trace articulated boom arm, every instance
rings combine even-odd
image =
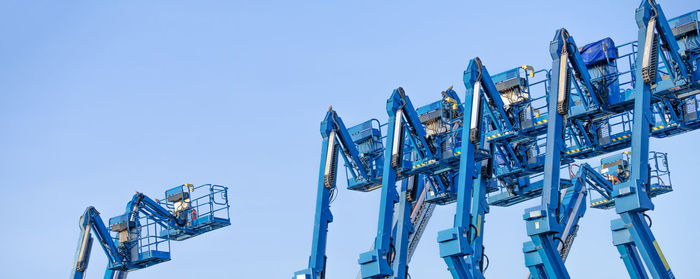
[[[72,272],[70,279],[80,279],[84,278],[89,262],[93,240],[91,233],[94,233],[108,258],[108,261],[113,264],[126,262],[127,259],[120,253],[111,236],[109,231],[103,222],[97,210],[91,206],[86,209],[84,214],[80,219],[80,226],[81,232]]]
[[[142,193],[136,193],[127,205],[128,220],[131,222],[136,222],[139,218],[139,212],[143,212],[145,213],[155,220],[159,221],[162,225],[180,229],[185,229],[186,223],[185,216],[179,216],[175,215],[152,199]]]
[[[88,207],[80,219],[81,232],[72,273],[70,279],[79,279],[84,278],[88,266],[93,240],[91,233],[97,238],[109,261],[104,275],[104,279],[125,279],[128,272],[144,268],[170,260],[170,240],[183,240],[223,227],[230,225],[228,199],[226,195],[227,188],[223,186],[207,184],[195,187],[190,184],[185,184],[166,191],[166,201],[157,202],[141,193],[136,193],[128,203],[126,207],[126,213],[109,219],[109,228],[103,222],[98,211],[93,207]],[[193,198],[189,195],[197,189],[206,187],[210,190],[206,195]],[[183,186],[187,186],[187,192],[183,191]],[[173,206],[172,213],[169,209],[172,202]]]
[[[407,193],[407,183],[402,183],[401,195],[396,189],[396,184],[398,176],[398,172],[404,168],[404,139],[407,137],[419,159],[437,159],[435,147],[428,142],[427,134],[410,99],[405,93],[404,89],[400,87],[395,89],[387,102],[387,112],[389,116],[383,170],[382,189],[377,233],[374,249],[360,255],[358,262],[361,266],[361,273],[363,278],[384,278],[388,276],[398,276],[406,271],[407,253],[403,253],[407,247],[402,247],[399,256],[401,260],[390,259],[394,255],[393,250],[392,228],[395,203],[401,202],[400,208],[405,209],[409,208],[404,200]],[[428,176],[427,179],[442,189],[446,189],[445,182],[439,177]],[[407,238],[408,229],[400,227],[398,234],[400,245],[404,245]],[[401,216],[398,225],[403,226],[407,212],[400,212]],[[395,265],[398,274],[395,275],[391,265]]]
[[[416,149],[420,158],[431,158],[435,157],[435,151],[433,146],[428,143],[427,138],[427,134],[418,116],[415,112],[415,108],[403,88],[400,87],[394,91],[387,104],[387,111],[397,115],[396,125],[403,125],[402,120],[405,122],[409,134],[414,142]],[[392,153],[392,161],[399,158],[403,155],[399,153]],[[400,165],[396,165],[396,167],[401,167]]]
[[[505,110],[503,101],[488,72],[478,57],[471,60],[463,78],[466,89],[465,98],[465,108],[470,108],[472,113],[464,113],[464,125],[470,124],[462,129],[463,142],[459,168],[459,173],[457,185],[457,205],[453,228],[438,232],[438,239],[441,257],[444,259],[453,278],[483,278],[482,262],[483,250],[482,242],[483,238],[482,226],[484,220],[483,216],[489,211],[486,202],[486,186],[491,177],[491,166],[487,163],[485,172],[480,170],[476,171],[476,167],[482,168],[481,164],[477,164],[475,157],[478,148],[487,146],[493,153],[493,144],[484,143],[484,133],[481,126],[483,115],[481,109],[483,105],[487,104],[499,114],[501,120],[493,122],[497,129],[512,129],[512,122]],[[475,170],[477,175],[474,177]]]
[[[360,154],[342,120],[332,108],[329,108],[325,118],[321,125],[321,133],[323,138],[329,138],[329,144],[334,146],[338,143],[342,149],[342,155],[347,165],[350,166],[349,170],[353,178],[358,178],[358,175],[363,178],[370,178],[370,171],[362,162],[360,158]],[[338,151],[334,148],[329,150],[331,154],[328,156],[333,156],[333,160],[326,160],[329,161],[336,161],[337,155],[333,155]],[[335,185],[331,186],[327,184],[327,187],[335,187]],[[333,164],[337,164],[337,162],[332,162]],[[325,183],[329,184],[330,180]],[[333,178],[333,182],[335,182],[335,178]]]
[[[468,91],[472,91],[471,98],[471,114],[469,123],[469,140],[473,143],[478,143],[480,139],[481,129],[481,122],[482,114],[481,110],[482,102],[482,97],[486,97],[486,102],[491,108],[495,110],[499,116],[500,120],[495,122],[496,128],[500,130],[504,129],[508,130],[512,130],[514,124],[505,110],[505,105],[498,90],[496,88],[487,70],[483,65],[480,59],[477,57],[470,61],[469,65],[464,75],[464,82]]]
[[[596,171],[588,164],[584,163],[585,164],[580,165],[579,174],[576,175],[576,181],[573,183],[585,183],[587,182],[590,187],[595,190],[605,198],[612,198],[613,186],[609,180],[605,177]]]
[[[351,137],[342,120],[332,108],[330,108],[321,124],[322,148],[317,194],[316,211],[314,219],[314,227],[312,243],[312,249],[308,268],[295,272],[293,279],[325,279],[326,250],[328,231],[328,224],[332,222],[333,218],[330,208],[331,198],[333,191],[336,191],[336,184],[338,156],[338,147],[342,148],[342,155],[348,166],[351,174],[355,178],[361,177],[369,179],[370,171],[365,166],[360,159],[359,153]]]
[[[571,88],[571,69],[573,69],[575,77],[582,85],[584,93],[590,97],[590,101],[585,98],[581,98],[585,102],[591,102],[598,107],[605,104],[605,98],[596,92],[591,81],[590,75],[573,38],[566,29],[562,28],[557,31],[555,36],[550,45],[550,52],[553,59],[559,62],[552,67],[557,67],[559,74],[558,79],[552,79],[552,83],[558,83],[558,89],[557,110],[560,114],[564,114],[568,111]]]
[[[570,69],[568,65],[568,32],[560,28],[550,44],[550,52],[553,59],[550,79],[549,110],[549,120],[547,124],[545,163],[542,193],[542,202],[540,207],[526,210],[524,216],[527,226],[527,232],[531,239],[542,262],[542,269],[538,276],[545,278],[551,278],[566,279],[570,278],[555,244],[554,237],[563,231],[563,226],[559,223],[560,215],[560,166],[562,155],[565,150],[565,141],[564,141],[566,122],[569,106],[570,84]]]
[[[656,4],[654,0],[643,0],[636,12],[636,18],[640,32],[644,32],[644,40],[639,39],[642,58],[642,65],[641,69],[645,83],[655,83],[658,66],[658,43],[660,38],[663,47],[669,55],[672,65],[668,65],[673,69],[669,71],[675,81],[681,78],[685,79],[689,78],[691,69],[689,63],[680,56],[678,44],[660,5]],[[668,60],[663,53],[665,63]],[[657,33],[654,33],[655,29]]]
[[[177,216],[172,214],[155,201],[141,193],[137,193],[127,205],[125,215],[122,216],[125,221],[123,229],[129,237],[123,236],[119,236],[119,247],[110,234],[110,230],[106,227],[99,215],[99,212],[93,207],[88,207],[80,220],[81,234],[71,279],[84,278],[87,269],[93,241],[90,232],[94,233],[108,258],[110,264],[106,271],[105,278],[117,278],[122,279],[126,278],[127,270],[142,268],[142,266],[132,264],[134,254],[129,252],[136,245],[131,235],[137,233],[140,216],[141,211],[146,214],[155,221],[165,228],[169,227],[186,230],[186,223],[185,216]]]

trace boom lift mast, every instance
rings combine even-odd
[[[377,235],[374,249],[360,255],[358,262],[361,266],[361,273],[363,278],[383,278],[389,276],[404,276],[406,272],[399,270],[397,274],[393,271],[390,262],[393,248],[392,233],[394,206],[400,199],[395,186],[399,171],[404,169],[404,141],[406,137],[413,145],[416,156],[420,159],[440,159],[435,156],[435,149],[427,140],[427,134],[410,100],[406,95],[404,89],[399,87],[393,91],[392,95],[387,102],[387,110],[389,117],[385,150],[385,159],[383,168],[382,187]],[[447,189],[442,176],[434,179],[428,178],[441,189]],[[403,267],[399,269],[404,269],[406,258],[394,262]],[[399,232],[401,239],[405,242],[407,231]],[[401,252],[397,255],[405,256],[409,254]],[[397,224],[403,224],[403,220]]]
[[[482,105],[496,108],[502,121],[492,122],[497,127],[503,126],[507,129],[512,129],[512,124],[504,109],[500,94],[493,83],[487,70],[478,57],[471,60],[467,69],[464,74],[464,83],[467,89],[465,95],[465,108],[471,108],[471,113],[465,113],[463,123],[470,125],[463,127],[462,138],[467,140],[462,142],[457,189],[457,208],[453,228],[439,232],[438,239],[441,254],[454,278],[483,278],[481,261],[483,253],[482,238],[483,217],[488,211],[488,206],[485,202],[486,192],[486,185],[490,180],[492,167],[488,164],[482,169],[481,163],[477,165],[478,159],[482,160],[487,158],[475,157],[481,146],[485,145],[481,125],[483,116],[481,112]],[[473,176],[476,171],[476,180]],[[482,103],[484,99],[489,100]]]
[[[339,148],[342,148],[342,154],[353,180],[364,183],[357,183],[364,186],[374,184],[376,170],[362,160],[358,150],[342,120],[332,108],[330,108],[321,124],[322,148],[318,185],[316,209],[311,254],[308,268],[294,273],[294,279],[321,279],[325,278],[326,251],[328,224],[334,220],[330,208],[331,199],[336,188],[337,166]],[[381,162],[379,157],[376,161]],[[373,131],[370,126],[370,133]],[[374,137],[371,133],[369,136]]]
[[[554,240],[557,234],[561,234],[563,229],[559,222],[559,201],[559,168],[561,160],[561,154],[565,152],[564,129],[569,108],[570,80],[570,71],[568,66],[570,45],[573,41],[565,29],[559,29],[550,45],[550,50],[553,60],[550,81],[549,108],[549,119],[547,129],[547,141],[544,174],[544,183],[542,189],[542,206],[534,210],[526,211],[524,218],[527,222],[527,231],[542,261],[543,268],[542,277],[549,278],[568,279],[570,277],[556,248]],[[578,52],[574,44],[574,56]]]
[[[635,85],[636,93],[634,105],[634,120],[632,134],[631,172],[629,181],[615,185],[613,190],[616,201],[616,212],[620,215],[644,261],[647,269],[653,278],[675,278],[643,215],[645,211],[655,209],[648,194],[649,188],[649,165],[646,156],[649,152],[649,136],[652,124],[650,117],[652,88],[657,83],[659,48],[658,43],[660,38],[671,57],[673,66],[669,67],[669,73],[676,79],[689,77],[685,63],[678,53],[679,48],[669,26],[661,7],[652,0],[647,0],[642,2],[636,13],[636,20],[639,28],[638,37],[640,54],[637,58],[637,65],[642,65],[634,70],[636,79]],[[638,274],[643,268],[628,269],[630,276],[637,276],[646,277],[646,273]],[[613,229],[618,229],[613,222]],[[665,55],[660,53],[666,62]]]

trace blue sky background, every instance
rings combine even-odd
[[[452,84],[463,97],[462,73],[469,59],[478,55],[493,74],[527,63],[538,69],[551,67],[548,45],[558,27],[566,27],[580,45],[609,36],[619,43],[637,39],[634,11],[640,1],[427,1],[6,1],[0,3],[0,171],[4,218],[0,236],[0,264],[5,278],[64,278],[69,276],[79,231],[78,219],[87,205],[95,205],[105,219],[120,214],[135,191],[161,198],[167,188],[184,183],[215,183],[230,186],[232,226],[187,241],[172,243],[172,261],[129,274],[131,278],[288,278],[294,272],[308,265],[320,148],[319,123],[331,104],[349,126],[373,117],[386,121],[385,102],[394,87],[403,86],[416,105],[437,100],[440,92]],[[697,131],[669,139],[652,141],[652,149],[668,152],[675,191],[656,199],[653,230],[678,279],[696,277],[695,252],[700,250],[699,227],[692,212],[700,191],[697,187]],[[346,191],[344,181],[339,179],[340,194],[332,208],[336,221],[330,227],[328,278],[353,278],[357,271],[357,255],[369,249],[376,230],[379,192],[361,193]],[[609,222],[614,212],[589,209],[566,265],[574,278],[626,278],[626,272],[612,243]],[[524,278],[526,273],[520,244],[527,239],[522,213],[533,201],[510,208],[493,208],[486,220],[486,251],[491,261],[487,278]],[[412,278],[450,278],[435,242],[437,231],[452,227],[453,205],[438,208],[409,268]],[[660,1],[669,18],[700,8],[696,1]],[[94,247],[88,278],[101,278],[107,260],[100,248]]]

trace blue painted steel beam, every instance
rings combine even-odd
[[[477,279],[484,279],[485,266],[484,259],[485,256],[483,243],[484,239],[484,229],[485,217],[489,212],[489,207],[486,199],[487,185],[491,182],[490,177],[483,177],[482,175],[478,174],[474,182],[477,186],[473,188],[471,215],[472,215],[470,228],[472,231],[471,247],[472,253],[466,257],[469,265],[469,269],[472,274],[472,278]],[[489,168],[492,166],[481,166]]]
[[[567,50],[566,49],[568,36],[563,29],[559,29],[550,45],[550,53],[553,59],[550,81],[549,108],[549,119],[547,125],[547,139],[544,170],[544,182],[542,190],[542,204],[540,208],[526,212],[524,216],[527,227],[527,233],[531,238],[543,263],[546,278],[569,279],[569,275],[559,254],[554,243],[554,237],[561,232],[563,228],[559,223],[559,187],[561,156],[565,151],[564,129],[569,106],[570,82]]]
[[[675,70],[670,71],[670,73],[674,79],[679,78],[689,78],[691,70],[689,66],[681,57],[678,44],[664,13],[660,5],[656,4],[655,0],[643,0],[636,12],[637,22],[641,30],[640,22],[644,25],[645,29],[648,26],[656,29],[660,39],[674,64]],[[639,53],[644,53],[641,49],[643,47],[641,38],[640,36],[639,45],[640,49]]]
[[[337,133],[337,140],[341,145],[343,152],[345,158],[349,157],[355,167],[350,169],[353,178],[357,178],[357,175],[366,179],[370,177],[370,170],[367,170],[363,165],[358,150],[341,118],[337,114],[334,110],[330,109],[327,113],[325,118],[321,126],[321,131],[322,135],[328,136],[333,132]],[[360,172],[355,175],[355,171]]]
[[[111,236],[109,231],[102,220],[97,210],[91,206],[86,209],[80,220],[80,226],[81,232],[73,266],[72,273],[70,278],[75,279],[80,279],[84,278],[89,262],[93,240],[91,233],[94,233],[100,245],[107,256],[110,263],[119,263],[127,260],[120,253]]]
[[[634,120],[632,129],[631,150],[631,172],[629,181],[614,186],[616,212],[620,214],[628,229],[636,246],[645,262],[646,267],[653,278],[675,278],[649,227],[643,217],[643,212],[655,208],[648,193],[649,183],[648,159],[650,130],[652,125],[651,106],[652,87],[656,82],[656,72],[658,68],[654,63],[658,50],[658,37],[653,33],[659,26],[658,20],[663,20],[667,26],[660,7],[650,0],[645,0],[636,11],[636,19],[639,30],[638,34],[639,48],[635,73],[635,83]],[[666,32],[670,32],[670,28],[659,28],[659,35],[663,38],[669,36]],[[675,38],[670,34],[674,43]]]
[[[475,180],[474,176],[476,163],[474,157],[477,150],[477,145],[483,145],[484,140],[481,120],[483,115],[480,109],[482,105],[482,93],[486,95],[501,117],[503,123],[507,129],[513,129],[510,120],[505,112],[502,100],[486,69],[478,57],[471,60],[464,73],[465,95],[465,107],[470,109],[472,113],[464,113],[463,120],[462,141],[462,150],[457,187],[457,205],[453,228],[439,232],[438,237],[441,257],[444,259],[453,278],[483,278],[481,267],[483,252],[483,219],[489,208],[486,202],[486,188],[488,181],[488,177],[483,177],[480,169]],[[489,148],[493,151],[493,145]],[[489,164],[486,168],[492,168]],[[476,190],[473,185],[477,185]],[[470,239],[474,235],[475,239]]]
[[[365,168],[359,156],[359,152],[352,139],[343,121],[332,108],[329,108],[321,124],[320,129],[322,137],[322,148],[318,182],[316,207],[314,218],[314,226],[312,242],[312,249],[308,268],[294,273],[293,279],[321,279],[325,277],[326,254],[328,231],[328,225],[333,221],[333,217],[330,207],[330,197],[332,191],[337,191],[336,182],[338,155],[338,148],[342,148],[343,157],[351,162],[345,162],[355,167],[349,169],[351,174],[355,179],[362,178],[367,179],[370,175],[370,171]]]
[[[398,202],[398,198],[395,185],[398,179],[398,171],[404,169],[404,139],[408,139],[412,145],[414,151],[419,160],[439,160],[435,148],[427,139],[427,134],[410,99],[405,93],[402,87],[395,89],[387,102],[387,112],[389,116],[385,149],[385,158],[382,179],[382,188],[377,236],[375,240],[375,248],[371,251],[361,254],[358,261],[361,266],[361,273],[363,278],[381,278],[394,274],[388,267],[393,243],[390,232],[392,231],[394,204]],[[446,189],[446,185],[439,178],[428,176],[432,183],[436,183],[439,189]]]
[[[375,246],[373,250],[363,253],[359,257],[358,262],[361,267],[361,273],[363,278],[380,278],[393,275],[393,273],[388,261],[390,256],[393,209],[396,202],[398,202],[398,194],[396,190],[397,168],[401,166],[403,162],[403,137],[404,139],[403,115],[402,110],[406,104],[405,100],[406,98],[404,90],[401,87],[393,91],[392,95],[387,102],[387,111],[389,115],[389,120],[387,126],[387,133],[385,149],[385,157],[383,169],[382,188],[379,215],[377,235],[375,239]]]
[[[572,38],[566,29],[562,28],[557,31],[557,36],[561,36],[559,41],[558,39],[555,45],[550,45],[550,51],[552,51],[551,47],[556,47],[562,61],[568,60],[575,74],[574,76],[582,83],[583,89],[593,98],[590,100],[586,100],[592,102],[599,107],[605,105],[603,96],[598,95],[594,88],[586,65],[583,60],[573,37]],[[562,55],[565,55],[567,59],[563,59]]]
[[[647,279],[648,277],[642,261],[639,255],[630,232],[625,222],[621,219],[616,219],[611,221],[611,226],[613,241],[613,245],[615,245],[626,268],[631,279]]]
[[[333,220],[333,216],[330,210],[330,199],[331,191],[336,186],[327,187],[325,181],[325,172],[328,165],[333,163],[329,160],[338,159],[327,156],[335,151],[335,142],[331,141],[326,134],[322,141],[322,148],[318,180],[316,208],[314,218],[314,227],[313,234],[311,255],[309,259],[309,265],[307,269],[295,272],[293,279],[321,279],[325,277],[326,250],[328,231],[328,226]],[[337,164],[331,167],[337,168]]]
[[[414,231],[413,225],[411,221],[411,212],[412,210],[411,203],[408,199],[408,195],[409,185],[411,184],[413,190],[418,188],[418,180],[417,176],[412,176],[402,180],[401,189],[399,199],[399,204],[397,210],[397,223],[395,228],[396,230],[394,238],[394,248],[392,268],[393,274],[390,278],[397,279],[406,279],[408,271],[408,253],[409,237]]]

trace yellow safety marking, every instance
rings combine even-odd
[[[592,203],[591,202],[591,206],[593,206],[604,203],[610,201],[608,200],[601,200],[603,201],[600,201]]]
[[[656,240],[654,240],[653,244],[663,263],[667,271],[670,269],[670,268],[665,258],[665,257],[661,251]]]

